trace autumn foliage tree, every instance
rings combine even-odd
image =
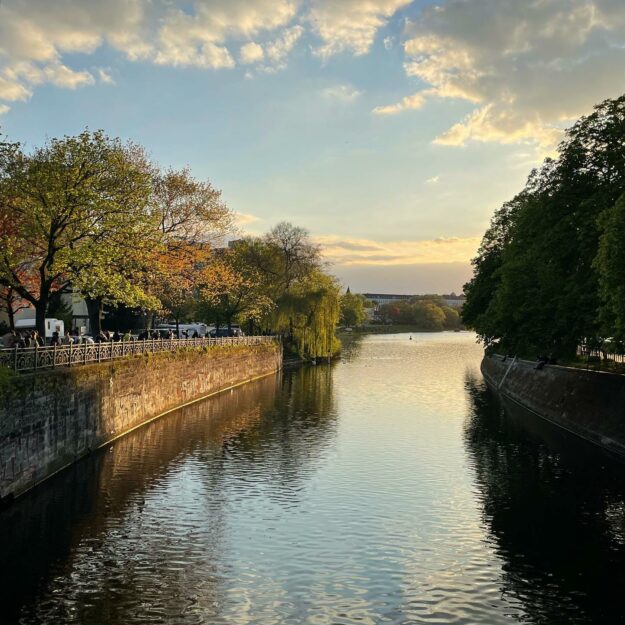
[[[217,326],[225,325],[230,329],[235,319],[245,320],[252,323],[257,323],[270,312],[275,305],[271,298],[267,295],[257,269],[246,264],[243,256],[235,249],[224,249],[213,260],[210,264],[203,268],[198,279],[200,281],[199,294],[200,305],[206,318]]]

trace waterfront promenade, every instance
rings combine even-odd
[[[181,339],[155,339],[112,342],[89,344],[84,343],[75,345],[53,346],[0,349],[0,365],[17,372],[31,371],[61,367],[83,365],[119,359],[135,355],[169,352],[192,348],[211,348],[227,346],[246,346],[277,343],[281,339],[277,336],[247,336],[245,337],[195,338]]]

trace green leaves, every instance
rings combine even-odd
[[[486,345],[497,343],[506,351],[523,354],[550,353],[560,356],[573,356],[579,342],[621,332],[617,307],[623,306],[622,292],[623,276],[618,242],[623,242],[620,210],[615,203],[625,190],[625,96],[614,100],[608,100],[597,106],[592,114],[579,120],[567,133],[566,139],[559,147],[560,157],[556,160],[548,159],[542,167],[531,174],[524,190],[495,214],[473,264],[475,269],[473,279],[465,287],[467,301],[463,310],[463,320],[476,330]]]

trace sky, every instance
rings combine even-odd
[[[140,143],[162,167],[190,167],[194,175],[219,187],[245,233],[261,234],[283,219],[304,227],[322,245],[332,270],[351,291],[422,293],[460,291],[472,273],[470,263],[493,211],[522,188],[530,171],[555,150],[565,128],[601,100],[625,93],[625,4],[624,0],[159,0],[0,0],[0,132],[32,149],[50,137],[78,134],[86,127]]]

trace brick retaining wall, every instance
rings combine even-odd
[[[539,370],[535,368],[536,363],[519,360],[513,364],[510,357],[505,362],[499,357],[484,357],[481,368],[487,383],[503,396],[517,403],[538,415],[579,436],[617,454],[625,457],[625,376],[614,374],[548,365]]]
[[[232,346],[207,350],[198,349],[133,357],[129,359],[15,376],[0,382],[0,500],[20,494],[79,458],[172,409],[250,380],[270,374],[280,369],[282,360],[281,346],[275,344],[251,346]]]

